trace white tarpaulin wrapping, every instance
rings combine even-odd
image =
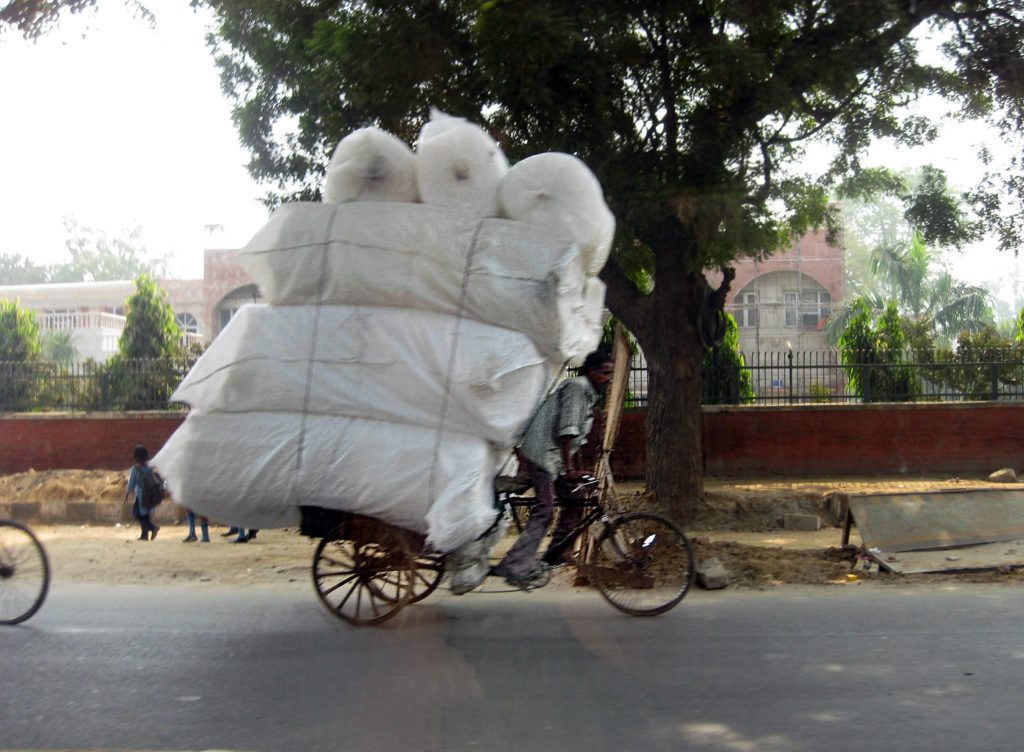
[[[361,513],[428,536],[428,541],[436,550],[449,551],[483,534],[495,520],[493,481],[500,460],[487,442],[475,437],[413,426],[351,418],[283,413],[205,413],[195,409],[154,458],[176,501],[201,514],[248,528],[274,528],[298,525],[300,504]]]
[[[471,220],[425,204],[364,201],[339,205],[296,203],[283,205],[235,258],[259,285],[270,305],[329,304],[393,306],[459,315],[526,333],[546,357],[558,363],[581,358],[596,346],[601,332],[592,323],[603,311],[603,300],[587,295],[587,278],[577,245],[544,228],[504,219]]]
[[[178,387],[171,399],[210,412],[288,412],[373,418],[446,429],[481,437],[499,446],[510,447],[522,433],[536,403],[543,397],[554,370],[524,334],[472,321],[423,311],[377,307],[248,305],[239,311]]]

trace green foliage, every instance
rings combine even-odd
[[[37,360],[40,352],[39,329],[34,311],[21,308],[17,301],[0,300],[0,362],[27,362]]]
[[[832,390],[816,381],[810,384],[809,390],[812,403],[831,403],[834,395]]]
[[[180,356],[181,331],[175,320],[173,309],[166,299],[166,295],[150,274],[140,274],[135,281],[136,293],[126,301],[126,322],[119,341],[119,355],[125,358],[172,358]]]
[[[165,406],[178,382],[173,373],[158,365],[160,361],[181,361],[185,355],[181,343],[182,333],[175,320],[173,310],[153,277],[143,273],[135,280],[136,292],[126,303],[126,322],[119,341],[119,351],[105,366],[105,393],[114,396],[122,409],[148,409]]]
[[[702,365],[702,404],[749,404],[755,402],[755,396],[752,386],[752,375],[745,365],[745,360],[740,350],[738,327],[733,316],[729,314],[724,314],[726,326],[725,334],[721,342],[708,350]]]
[[[21,308],[16,301],[0,300],[0,410],[18,409],[31,400],[33,382],[25,376],[25,367],[38,360],[40,351],[38,324],[33,311]]]
[[[14,29],[27,39],[36,39],[48,32],[69,14],[78,14],[96,7],[96,0],[10,0],[0,8],[0,33],[7,28]],[[155,18],[152,13],[141,0],[124,0],[124,4],[132,8],[136,15],[148,21],[151,25],[155,25]]]
[[[998,400],[1002,387],[1009,387],[1018,390],[1021,374],[1020,364],[1024,355],[1024,342],[1018,341],[1011,343],[1003,339],[993,327],[989,326],[978,332],[964,332],[959,336],[955,349],[941,349],[936,351],[932,365],[928,370],[929,378],[946,389],[960,394],[965,400]]]
[[[858,299],[853,306],[854,314],[839,341],[840,351],[850,390],[865,402],[910,401],[921,390],[917,375],[913,367],[906,364],[905,338],[901,328],[899,316],[894,302],[890,302],[876,324],[872,325],[870,309],[863,299]]]

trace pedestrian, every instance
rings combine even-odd
[[[522,533],[501,561],[491,570],[491,574],[502,577],[511,585],[529,590],[545,580],[545,570],[559,561],[550,561],[547,552],[543,561],[536,561],[536,553],[555,513],[555,479],[561,476],[577,481],[586,474],[578,465],[578,451],[592,428],[594,407],[612,379],[613,367],[611,356],[601,351],[594,351],[587,356],[577,377],[565,381],[545,398],[524,434],[519,453],[533,486],[536,500]],[[552,552],[555,544],[565,538],[579,522],[582,509],[578,507],[566,507],[561,510],[548,552]]]
[[[125,497],[126,502],[134,495],[134,500],[132,510],[133,517],[139,522],[141,529],[140,540],[155,540],[160,527],[153,522],[151,517],[154,510],[143,505],[143,476],[155,472],[148,465],[149,451],[144,445],[139,444],[134,448],[133,455],[135,463],[131,469],[128,480]]]
[[[196,534],[196,525],[197,515],[191,510],[186,510],[186,520],[189,527],[189,531],[187,536],[183,542],[195,542],[199,539]],[[209,522],[207,517],[203,516],[199,516],[198,518],[202,535],[201,542],[210,542],[209,531]]]

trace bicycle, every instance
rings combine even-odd
[[[427,551],[424,536],[364,515],[303,505],[301,534],[322,538],[313,556],[312,579],[320,600],[332,614],[354,625],[379,624],[393,617],[407,605],[423,600],[438,587],[444,574],[445,554]],[[557,499],[556,506],[579,505],[585,509],[581,521],[552,551],[553,556],[568,551],[587,532],[591,544],[569,562],[613,607],[633,616],[651,616],[664,613],[682,601],[695,579],[694,555],[689,541],[679,525],[659,514],[643,511],[619,513],[607,511],[593,491],[598,479],[590,478],[576,490],[581,499]],[[515,511],[534,504],[534,498],[521,495],[526,489],[503,478],[496,483],[497,500]]]
[[[49,562],[42,544],[27,526],[10,520],[0,520],[0,625],[14,625],[23,622],[35,614],[42,605],[47,595],[50,581],[50,571]]]
[[[677,524],[665,516],[648,511],[608,512],[595,490],[599,480],[587,475],[554,499],[556,508],[579,507],[583,509],[582,518],[567,536],[549,547],[545,558],[572,566],[615,608],[633,616],[651,616],[665,613],[680,602],[693,584],[695,577],[694,555],[688,538]],[[525,481],[500,477],[496,487],[517,522],[526,519],[536,499],[523,495],[530,485]],[[573,549],[586,532],[589,541],[577,555],[563,556]]]

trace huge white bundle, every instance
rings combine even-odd
[[[503,178],[499,187],[499,205],[504,216],[538,225],[560,234],[567,232],[582,250],[588,274],[597,275],[606,263],[614,236],[615,219],[605,203],[600,183],[582,161],[568,154],[551,152],[536,155],[516,163]]]
[[[418,142],[415,154],[417,187],[422,201],[476,217],[491,217],[498,215],[498,187],[509,166],[501,149],[487,133],[477,125],[466,122],[451,124],[446,121],[442,127],[425,128]]]
[[[492,483],[509,445],[521,434],[557,368],[592,351],[600,338],[605,286],[596,277],[607,257],[614,225],[593,174],[569,155],[540,155],[509,168],[500,148],[480,127],[437,113],[421,132],[415,155],[395,137],[373,128],[351,134],[336,148],[323,189],[327,204],[295,203],[282,206],[236,258],[260,287],[270,306],[245,306],[200,359],[173,397],[197,407],[154,459],[180,503],[220,521],[255,528],[296,526],[303,505],[360,513],[425,535],[436,550],[451,551],[477,538],[496,521]]]
[[[409,146],[393,135],[374,127],[368,127],[356,131],[341,140],[335,150],[327,170],[323,191],[324,200],[329,203],[339,203],[357,200],[378,200],[412,202],[417,200],[414,155]]]
[[[441,428],[477,436],[502,447],[510,447],[525,429],[534,405],[543,396],[552,375],[550,365],[524,334],[465,319],[414,310],[381,307],[249,305],[239,311],[181,383],[171,398],[208,412],[288,412],[357,417]]]
[[[524,332],[545,356],[559,363],[583,357],[596,343],[592,318],[603,310],[603,301],[586,295],[586,275],[578,247],[563,237],[534,225],[503,219],[472,220],[435,206],[389,202],[362,202],[337,205],[297,203],[283,205],[235,258],[259,286],[271,305],[329,304],[374,305],[410,308],[460,316]]]
[[[487,442],[475,437],[414,426],[344,417],[256,412],[237,414],[192,412],[154,459],[177,502],[213,518],[252,528],[274,528],[298,525],[300,504],[366,514],[385,522],[428,535],[428,543],[441,552],[451,550],[483,534],[495,520],[493,481],[499,460]]]

